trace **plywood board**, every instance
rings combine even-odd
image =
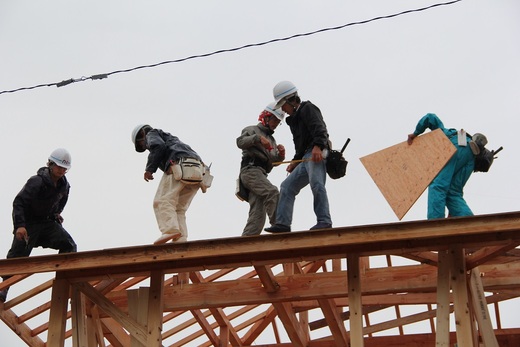
[[[406,141],[360,158],[362,163],[400,221],[456,151],[455,147],[441,130],[438,129],[417,137],[410,146]]]

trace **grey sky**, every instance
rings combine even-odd
[[[3,168],[1,172],[0,225],[3,230],[2,257],[8,252],[12,237],[11,204],[16,193],[56,147],[65,147],[72,153],[72,169],[67,175],[72,187],[69,202],[63,214],[66,229],[73,235],[80,251],[152,243],[159,235],[152,209],[152,201],[160,176],[148,184],[142,178],[147,155],[134,152],[129,134],[136,124],[146,123],[170,132],[192,146],[207,163],[212,163],[213,185],[206,194],[197,194],[188,213],[189,240],[240,236],[249,206],[233,196],[241,153],[234,141],[244,126],[256,123],[258,114],[272,99],[272,87],[282,79],[296,83],[302,99],[314,102],[322,111],[335,147],[340,147],[349,136],[352,140],[345,153],[350,165],[345,179],[327,182],[334,226],[397,222],[395,215],[361,164],[358,158],[405,140],[423,114],[436,112],[446,126],[487,134],[490,148],[505,147],[488,174],[474,174],[465,188],[465,197],[476,215],[519,210],[520,203],[518,148],[520,84],[520,3],[515,0],[465,0],[452,5],[273,44],[109,77],[100,81],[86,81],[59,88],[51,87],[0,95],[0,125],[3,135]],[[256,4],[244,1],[22,1],[0,0],[0,91],[76,78],[191,56],[345,24],[430,5],[436,1],[263,1]],[[304,230],[315,224],[310,191],[306,188],[296,200],[293,230]],[[284,123],[275,131],[276,140],[286,146],[289,159],[294,153],[290,131]],[[424,219],[426,215],[425,194],[402,220]],[[17,336],[0,323],[3,345],[14,347],[23,345]],[[284,168],[275,168],[269,179],[278,186],[286,174]],[[33,254],[49,254],[55,251],[36,249]]]

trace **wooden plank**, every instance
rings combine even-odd
[[[200,310],[196,309],[191,311],[195,319],[199,324],[201,329],[206,335],[213,345],[214,346],[220,346],[220,339],[218,338],[204,314],[200,311]],[[182,342],[185,343],[185,341]]]
[[[125,347],[130,345],[130,339],[129,335],[117,321],[110,317],[110,318],[101,318],[101,324],[107,331],[104,336],[113,346],[118,347]]]
[[[44,347],[45,345],[44,341],[37,336],[33,336],[31,330],[27,324],[18,322],[17,315],[11,310],[5,310],[2,308],[0,308],[0,317],[3,322],[15,333],[20,337],[23,342],[32,347]]]
[[[91,308],[91,319],[93,326],[93,330],[95,333],[94,337],[96,342],[92,345],[102,347],[106,347],[102,327],[101,321],[99,317],[99,312],[97,306],[95,306]]]
[[[437,290],[436,326],[437,324],[436,337],[436,347],[450,347],[450,330],[449,326],[450,304],[450,262],[451,257],[449,251],[442,251],[438,253],[438,267]]]
[[[49,346],[58,347],[63,347],[64,345],[65,330],[70,285],[68,281],[63,279],[55,279],[52,288],[51,308],[50,312],[48,334],[48,340],[47,342]]]
[[[191,269],[204,270],[225,267],[282,263],[289,259],[306,260],[325,259],[329,256],[341,257],[348,252],[355,252],[363,255],[410,252],[410,249],[422,247],[432,250],[444,248],[457,242],[466,246],[496,243],[520,244],[520,212],[489,215],[405,222],[336,228],[320,231],[319,236],[314,231],[286,233],[266,237],[250,238],[239,237],[197,241],[185,243],[154,246],[141,246],[94,251],[52,255],[24,258],[15,258],[0,260],[0,275],[26,272],[28,267],[33,272],[68,272],[67,276],[79,278],[91,275],[100,280],[105,272],[110,279],[119,273],[130,273],[136,275],[156,269]]]
[[[455,245],[450,251],[451,253],[452,262],[450,271],[451,275],[454,300],[455,324],[456,328],[457,342],[458,347],[473,347],[473,335],[472,322],[470,314],[469,305],[466,269],[463,248]]]
[[[321,309],[323,313],[328,326],[331,332],[337,347],[349,347],[349,336],[345,328],[343,321],[338,313],[337,308],[335,304],[333,299],[319,299],[318,301]]]
[[[231,342],[232,346],[243,346],[242,341],[235,329],[222,308],[211,308],[209,309],[216,321],[220,327],[226,326],[226,331]],[[199,273],[194,273],[192,279],[194,283],[200,283],[204,280]]]
[[[147,300],[149,291],[148,288],[140,288],[136,289],[127,290],[128,300],[128,310],[129,316],[133,319],[138,323],[144,326],[147,322],[147,315],[148,310],[147,306],[148,302]],[[144,347],[145,345],[140,342],[136,337],[130,336],[130,347]]]
[[[163,302],[164,278],[164,273],[161,271],[152,271],[150,279],[150,288],[147,300],[142,301],[147,301],[148,309],[148,315],[147,313],[148,320],[147,324],[148,328],[148,342],[147,346],[153,347],[157,346],[158,347],[162,346],[162,336]]]
[[[361,158],[362,163],[400,221],[421,195],[435,177],[446,164],[456,151],[455,147],[440,129],[438,129],[415,138],[411,146],[405,141]]]
[[[494,333],[484,292],[479,269],[479,267],[472,269],[470,279],[470,288],[472,301],[475,314],[478,324],[481,337],[485,347],[499,347],[498,342]]]
[[[94,303],[99,306],[99,308],[116,320],[120,324],[134,337],[138,339],[142,344],[146,345],[147,341],[147,333],[143,326],[139,324],[125,314],[117,307],[113,303],[108,300],[99,292],[88,283],[83,282],[73,284],[80,290]]]
[[[260,304],[267,302],[298,301],[320,298],[342,298],[348,295],[346,272],[337,272],[307,274],[288,276],[276,276],[276,280],[281,289],[273,293],[267,293],[258,279],[246,279],[238,281],[220,281],[208,283],[203,283],[183,288],[166,288],[164,294],[164,310],[170,312],[195,308],[219,307]],[[386,268],[378,268],[368,269],[362,279],[363,301],[371,302],[371,296],[378,294],[402,293],[411,291],[435,293],[437,286],[437,268],[426,265],[411,265],[409,266],[395,266],[390,269]],[[481,266],[482,271],[486,272],[483,282],[486,288],[492,289],[499,287],[503,290],[508,287],[517,288],[520,284],[520,272],[518,267],[505,265]],[[107,294],[108,298],[120,307],[124,307],[127,294],[123,291]],[[382,303],[394,303],[407,304],[407,296],[403,295],[389,298],[381,297]],[[200,292],[204,292],[204,301],[200,300]],[[432,295],[427,302],[435,303]],[[178,300],[178,296],[182,296],[183,300]],[[410,303],[417,303],[417,299]]]
[[[89,345],[88,338],[89,334],[87,330],[86,314],[86,310],[84,298],[82,294],[77,289],[73,287],[71,290],[71,307],[72,335],[73,347],[88,347]]]
[[[350,346],[362,347],[364,346],[363,331],[363,321],[361,295],[361,282],[360,273],[359,254],[347,254],[348,294],[350,305],[349,307],[350,311]]]
[[[278,316],[282,323],[290,339],[293,346],[304,347],[308,345],[308,341],[306,339],[306,334],[302,331],[302,327],[299,323],[297,319],[293,309],[290,303],[274,303],[273,305],[277,312]]]
[[[253,267],[255,268],[257,274],[261,281],[263,286],[268,293],[273,293],[279,290],[280,286],[277,282],[271,268],[266,266],[257,266]]]

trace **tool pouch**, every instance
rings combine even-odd
[[[203,179],[204,171],[204,167],[200,160],[193,158],[183,158],[177,163],[172,166],[172,173],[175,179],[180,181],[186,184],[199,184]]]

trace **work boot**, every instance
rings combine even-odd
[[[290,232],[291,230],[290,226],[288,226],[280,224],[275,224],[270,227],[265,228],[264,230],[271,233],[277,233]]]
[[[7,295],[9,288],[6,288],[0,291],[0,302],[4,303],[6,301]]]
[[[309,229],[309,230],[324,229],[332,228],[332,224],[322,222],[318,222],[318,223]]]
[[[165,233],[160,236],[155,242],[154,240],[154,245],[164,244],[165,243],[171,240],[173,242],[180,238],[181,237],[181,233],[179,232],[176,232],[172,233]]]

